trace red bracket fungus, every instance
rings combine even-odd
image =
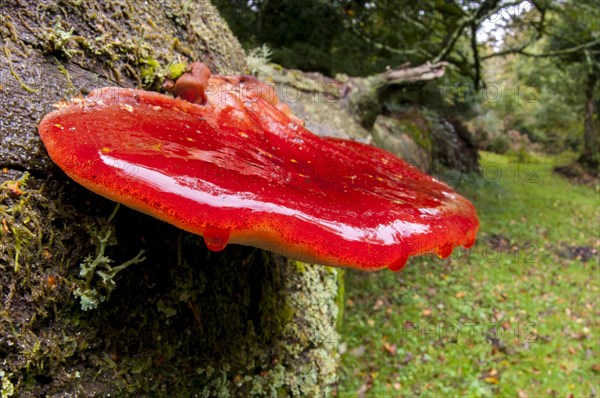
[[[285,104],[280,103],[272,87],[249,76],[212,76],[206,66],[196,63],[170,87],[179,99],[153,92],[112,87],[95,90],[85,98],[75,98],[44,117],[39,126],[39,133],[52,159],[74,180],[96,193],[189,231],[203,236],[208,248],[217,251],[232,243],[256,246],[300,260],[328,265],[373,270],[387,267],[393,270],[401,270],[410,256],[432,252],[446,258],[456,246],[472,247],[480,224],[473,205],[450,188],[389,153],[371,146],[351,141],[319,137],[306,130]]]

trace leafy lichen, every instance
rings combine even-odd
[[[145,250],[142,250],[133,258],[125,262],[118,266],[111,266],[112,260],[105,255],[107,246],[116,244],[115,239],[110,240],[114,235],[114,228],[110,223],[118,211],[119,205],[117,205],[109,218],[103,225],[101,230],[92,234],[97,242],[96,256],[88,255],[80,265],[80,269],[79,276],[84,278],[75,282],[77,287],[74,291],[74,295],[80,298],[81,307],[84,311],[97,308],[100,302],[106,301],[116,286],[115,278],[117,274],[131,265],[143,262],[146,258],[142,256]]]
[[[15,388],[13,384],[10,379],[11,374],[7,374],[2,370],[0,370],[0,394],[1,398],[7,398],[12,396],[15,392]]]
[[[264,43],[263,46],[255,48],[249,51],[246,59],[251,75],[258,76],[261,72],[265,73],[269,73],[269,63],[271,59],[272,53],[271,49]]]

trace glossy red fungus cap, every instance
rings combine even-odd
[[[73,99],[45,117],[39,125],[39,132],[52,159],[73,179],[94,192],[187,230],[202,235],[209,249],[217,251],[232,243],[256,246],[300,260],[328,265],[373,270],[387,267],[393,270],[401,270],[410,255],[434,253],[446,258],[456,246],[473,246],[479,223],[473,205],[446,185],[425,174],[389,153],[357,142],[318,137],[302,127],[301,123],[277,98],[272,88],[250,77],[210,76],[207,67],[194,65],[178,89],[177,82],[172,90],[188,100],[133,89],[107,88],[96,90],[86,97]]]

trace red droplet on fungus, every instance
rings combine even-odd
[[[302,123],[276,96],[273,88],[251,77],[211,76],[205,65],[195,64],[172,87],[173,92],[184,99],[134,89],[108,88],[94,90],[84,99],[79,98],[46,115],[39,125],[39,133],[52,159],[73,179],[94,192],[204,237],[207,248],[220,251],[228,243],[244,244],[266,249],[304,261],[367,270],[386,268],[401,270],[409,256],[430,253],[448,257],[455,246],[472,247],[480,224],[473,205],[450,188],[391,154],[377,148],[356,142],[316,136],[304,128]]]
[[[394,272],[398,272],[402,270],[405,267],[408,260],[408,256],[409,255],[405,254],[404,255],[400,255],[394,262],[388,265],[388,269],[389,269]]]
[[[215,227],[211,225],[207,225],[203,232],[203,237],[207,248],[211,250],[216,252],[220,251],[224,249],[228,243],[230,238],[230,232],[226,229]]]
[[[453,248],[452,244],[450,243],[446,243],[437,248],[436,249],[436,253],[439,257],[443,259],[447,258],[452,254]]]

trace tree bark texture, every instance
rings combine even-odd
[[[338,318],[343,284],[340,270],[296,262],[253,248],[232,245],[220,253],[207,252],[201,238],[99,197],[74,183],[50,161],[36,131],[39,120],[57,101],[104,86],[158,88],[173,67],[195,60],[206,62],[214,73],[241,73],[246,67],[242,49],[210,2],[177,0],[117,1],[72,0],[27,2],[0,0],[0,339],[0,384],[3,396],[196,396],[324,396],[335,379]],[[82,276],[82,266],[93,271]]]

